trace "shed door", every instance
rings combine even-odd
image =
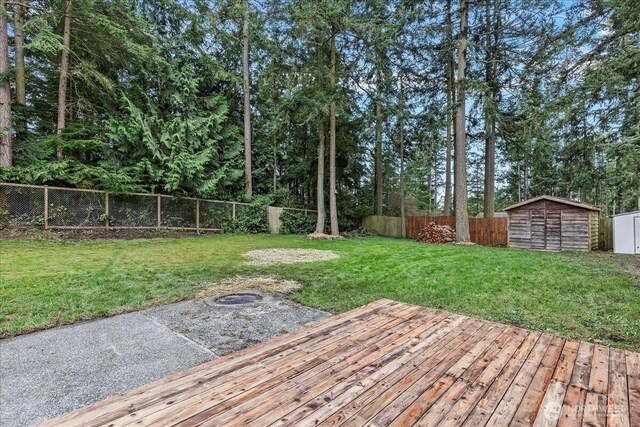
[[[546,213],[546,250],[552,250],[557,251],[561,250],[561,210],[549,209]]]
[[[635,254],[640,254],[640,217],[634,217],[635,240]]]
[[[546,249],[546,212],[544,208],[537,209],[530,209],[531,219],[531,247],[534,249]]]
[[[590,237],[589,230],[589,218],[588,213],[573,209],[563,209],[561,212],[561,250],[589,250],[589,241]]]

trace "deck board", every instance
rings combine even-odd
[[[214,426],[359,426],[363,425],[488,426],[627,426],[640,425],[640,354],[562,338],[509,326],[387,300],[382,300],[329,318],[290,333],[69,413],[40,425],[93,426],[158,426],[191,425]]]

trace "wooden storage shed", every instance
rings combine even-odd
[[[508,247],[557,251],[564,250],[589,250],[597,248],[598,242],[600,208],[572,200],[548,196],[540,196],[513,205],[506,208],[509,217],[508,230]]]

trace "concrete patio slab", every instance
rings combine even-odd
[[[0,340],[0,426],[27,426],[53,417],[207,361],[214,358],[290,331],[330,314],[296,304],[282,296],[263,294],[262,300],[255,303],[231,306],[219,305],[211,298],[182,302],[99,320],[61,327],[17,337]]]

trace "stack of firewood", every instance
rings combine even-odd
[[[455,241],[455,230],[451,227],[447,225],[437,225],[433,222],[430,222],[427,227],[423,228],[417,237],[416,241],[426,243],[449,243]]]

